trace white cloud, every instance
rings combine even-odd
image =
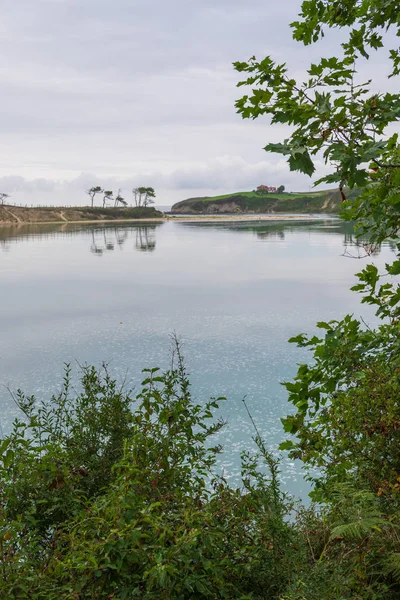
[[[301,0],[288,0],[278,3],[266,0],[174,0],[17,0],[4,0],[0,9],[0,74],[2,85],[0,168],[1,185],[8,189],[14,186],[14,200],[23,203],[72,203],[81,199],[79,188],[94,181],[117,185],[146,179],[157,187],[165,204],[181,199],[180,195],[248,188],[269,177],[299,189],[308,189],[309,178],[289,173],[285,163],[278,157],[266,154],[262,149],[268,142],[281,140],[287,133],[287,128],[269,126],[267,119],[244,121],[235,113],[234,101],[243,91],[235,89],[239,76],[232,69],[232,61],[271,54],[279,61],[287,61],[300,73],[315,54],[315,48],[305,48],[291,40],[289,24],[299,12]],[[329,53],[338,41],[327,35],[322,47]],[[383,71],[378,60],[371,64],[373,74]]]
[[[152,185],[157,191],[157,204],[166,206],[189,197],[250,190],[262,183],[276,186],[284,184],[287,190],[309,189],[310,183],[307,177],[294,173],[290,173],[284,160],[276,162],[265,160],[255,163],[249,163],[239,156],[224,155],[205,162],[188,163],[181,167],[168,171],[145,169],[135,171],[130,177],[100,176],[85,172],[70,180],[55,180],[40,178],[30,180],[19,176],[10,176],[0,177],[0,190],[11,194],[12,198],[10,202],[26,205],[50,204],[59,205],[87,205],[85,190],[94,185],[100,185],[105,188],[115,190],[122,188],[123,195],[131,202],[131,189],[140,185]],[[318,166],[323,170],[323,165]]]

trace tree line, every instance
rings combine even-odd
[[[94,186],[87,190],[86,189],[86,194],[90,196],[92,208],[94,205],[95,196],[102,196],[102,205],[104,209],[107,205],[107,203],[113,203],[113,207],[122,206],[128,206],[128,203],[121,194],[122,190],[120,188],[114,198],[114,192],[111,190],[104,189],[100,186]],[[154,188],[141,186],[142,187],[133,188],[132,193],[134,202],[136,207],[146,207],[154,203],[154,199],[156,196]],[[1,202],[1,195],[0,200]]]

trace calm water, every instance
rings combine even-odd
[[[366,307],[360,308],[358,296],[348,290],[361,263],[342,256],[346,248],[357,256],[348,226],[331,220],[317,222],[195,224],[169,222],[146,226],[36,226],[0,229],[0,324],[1,328],[0,365],[0,391],[1,425],[6,432],[16,412],[6,387],[21,388],[42,398],[59,389],[65,362],[99,364],[106,360],[117,377],[136,387],[141,380],[141,368],[155,366],[166,367],[169,363],[170,335],[174,331],[182,338],[195,399],[200,401],[210,396],[225,395],[229,398],[221,410],[229,425],[221,435],[225,450],[221,465],[226,475],[235,477],[238,472],[240,450],[253,448],[252,431],[241,400],[245,396],[255,419],[272,449],[284,438],[279,419],[290,410],[281,381],[291,378],[296,370],[296,363],[306,358],[306,353],[286,343],[296,333],[314,331],[316,321],[337,318],[351,311],[372,318]],[[282,467],[282,477],[289,490],[301,495],[305,488],[297,465],[286,460]],[[373,259],[378,266],[388,260],[391,249],[385,248]]]

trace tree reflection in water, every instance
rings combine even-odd
[[[153,226],[146,226],[142,227],[136,227],[136,239],[135,248],[140,251],[149,251],[151,252],[155,250],[156,246],[155,227]]]
[[[90,252],[97,256],[102,256],[118,249],[122,250],[129,239],[133,241],[133,247],[139,252],[153,252],[156,248],[156,228],[163,226],[163,223],[148,223],[144,225],[123,224],[115,225],[102,225],[56,224],[8,225],[0,226],[0,251],[5,252],[12,250],[14,243],[28,242],[33,239],[48,240],[62,237],[69,238],[80,236],[85,233],[89,235],[91,240],[89,246]]]
[[[4,225],[0,227],[0,251],[7,252],[12,250],[14,243],[28,242],[34,239],[48,240],[62,237],[69,238],[77,237],[86,234],[89,239],[89,249],[95,256],[102,256],[118,249],[122,250],[128,246],[140,252],[154,252],[156,248],[156,228],[170,226],[182,228],[222,229],[236,232],[240,234],[251,234],[262,240],[271,240],[282,241],[292,233],[309,232],[325,234],[342,234],[343,254],[350,257],[360,258],[366,255],[377,255],[380,251],[380,247],[371,247],[367,238],[355,238],[352,224],[335,219],[321,219],[321,221],[301,221],[239,222],[220,222],[216,223],[180,222],[172,224],[158,223],[134,224],[130,223],[116,224],[68,224]],[[396,247],[393,241],[389,246]]]
[[[90,249],[95,255],[102,256],[105,252],[114,251],[116,247],[122,248],[130,235],[136,239],[134,245],[137,251],[146,252],[151,252],[155,250],[156,246],[156,227],[160,225],[152,224],[154,225],[123,227],[110,227],[98,229],[92,229],[92,243]]]
[[[114,227],[115,228],[106,227],[99,229],[92,229],[92,243],[90,248],[93,253],[99,256],[103,255],[104,252],[109,251],[113,251],[117,245],[121,250],[129,234],[128,228]]]
[[[293,220],[287,221],[283,220],[265,221],[247,221],[240,222],[230,221],[215,223],[210,223],[182,222],[180,225],[184,227],[194,228],[199,227],[218,228],[241,233],[252,233],[259,239],[269,241],[274,240],[279,241],[283,241],[288,234],[295,233],[308,232],[326,234],[331,233],[337,235],[338,233],[343,235],[342,241],[344,249],[343,256],[354,258],[364,258],[367,256],[378,256],[382,248],[378,245],[371,245],[367,236],[355,237],[352,223],[342,221],[337,218],[331,218],[327,219],[321,218],[321,220]],[[393,249],[394,244],[389,243],[387,245]]]
[[[135,237],[135,248],[140,251],[154,251],[156,247],[156,235],[155,230],[158,225],[154,225],[123,227],[92,229],[92,242],[90,249],[95,255],[100,256],[109,251],[114,251],[117,246],[121,250],[129,237]]]

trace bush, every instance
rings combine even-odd
[[[259,457],[245,455],[242,468],[243,487],[237,490],[215,474],[215,460],[222,448],[212,445],[212,436],[224,426],[212,416],[223,399],[212,399],[202,406],[192,403],[189,383],[178,348],[178,366],[162,374],[156,368],[146,372],[141,391],[135,398],[118,386],[105,369],[83,368],[82,391],[75,397],[70,397],[70,373],[67,369],[62,392],[48,403],[41,404],[19,392],[15,397],[26,419],[16,421],[12,432],[1,441],[0,485],[2,491],[0,543],[0,596],[18,599],[166,598],[278,598],[292,580],[299,557],[308,554],[304,542],[288,518],[292,505],[279,490],[276,464],[257,437],[260,452],[270,469],[270,477],[263,475],[257,467]]]
[[[97,216],[103,219],[158,219],[163,217],[163,213],[152,207],[104,207],[106,208],[98,207],[88,207],[84,209],[85,213],[91,216]]]

